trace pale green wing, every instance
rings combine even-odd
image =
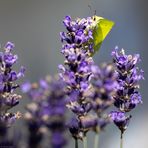
[[[95,24],[93,28],[93,39],[94,49],[94,53],[100,49],[102,43],[108,34],[111,30],[114,25],[114,22],[101,17],[95,16]]]

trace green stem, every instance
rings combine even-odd
[[[94,148],[98,148],[99,146],[99,134],[100,133],[96,132],[95,135]]]
[[[83,138],[83,148],[87,148],[87,137],[86,134]]]
[[[75,148],[78,148],[78,140],[79,139],[75,138]]]
[[[121,132],[120,143],[120,148],[123,148],[123,132]]]

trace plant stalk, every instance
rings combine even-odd
[[[88,148],[87,145],[87,138],[86,134],[83,138],[83,148]]]
[[[123,132],[121,132],[120,143],[120,148],[123,148]]]
[[[78,148],[78,140],[79,139],[75,138],[75,148]]]
[[[99,146],[99,132],[96,132],[95,135],[94,148],[98,148]]]

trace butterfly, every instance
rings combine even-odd
[[[115,23],[112,21],[96,15],[95,15],[93,16],[92,17],[92,21],[93,21],[92,23],[93,37],[94,53],[93,55],[99,50],[102,44],[102,43],[111,30]]]

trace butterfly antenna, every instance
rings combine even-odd
[[[94,10],[92,2],[92,0],[89,0],[88,8],[89,8],[92,13],[93,10],[93,14],[94,22],[96,20],[96,16],[95,18],[96,14],[96,10]]]
[[[95,17],[97,12],[95,9],[94,12]]]
[[[92,9],[91,5],[88,4],[88,6],[90,10],[91,12],[92,10]]]

